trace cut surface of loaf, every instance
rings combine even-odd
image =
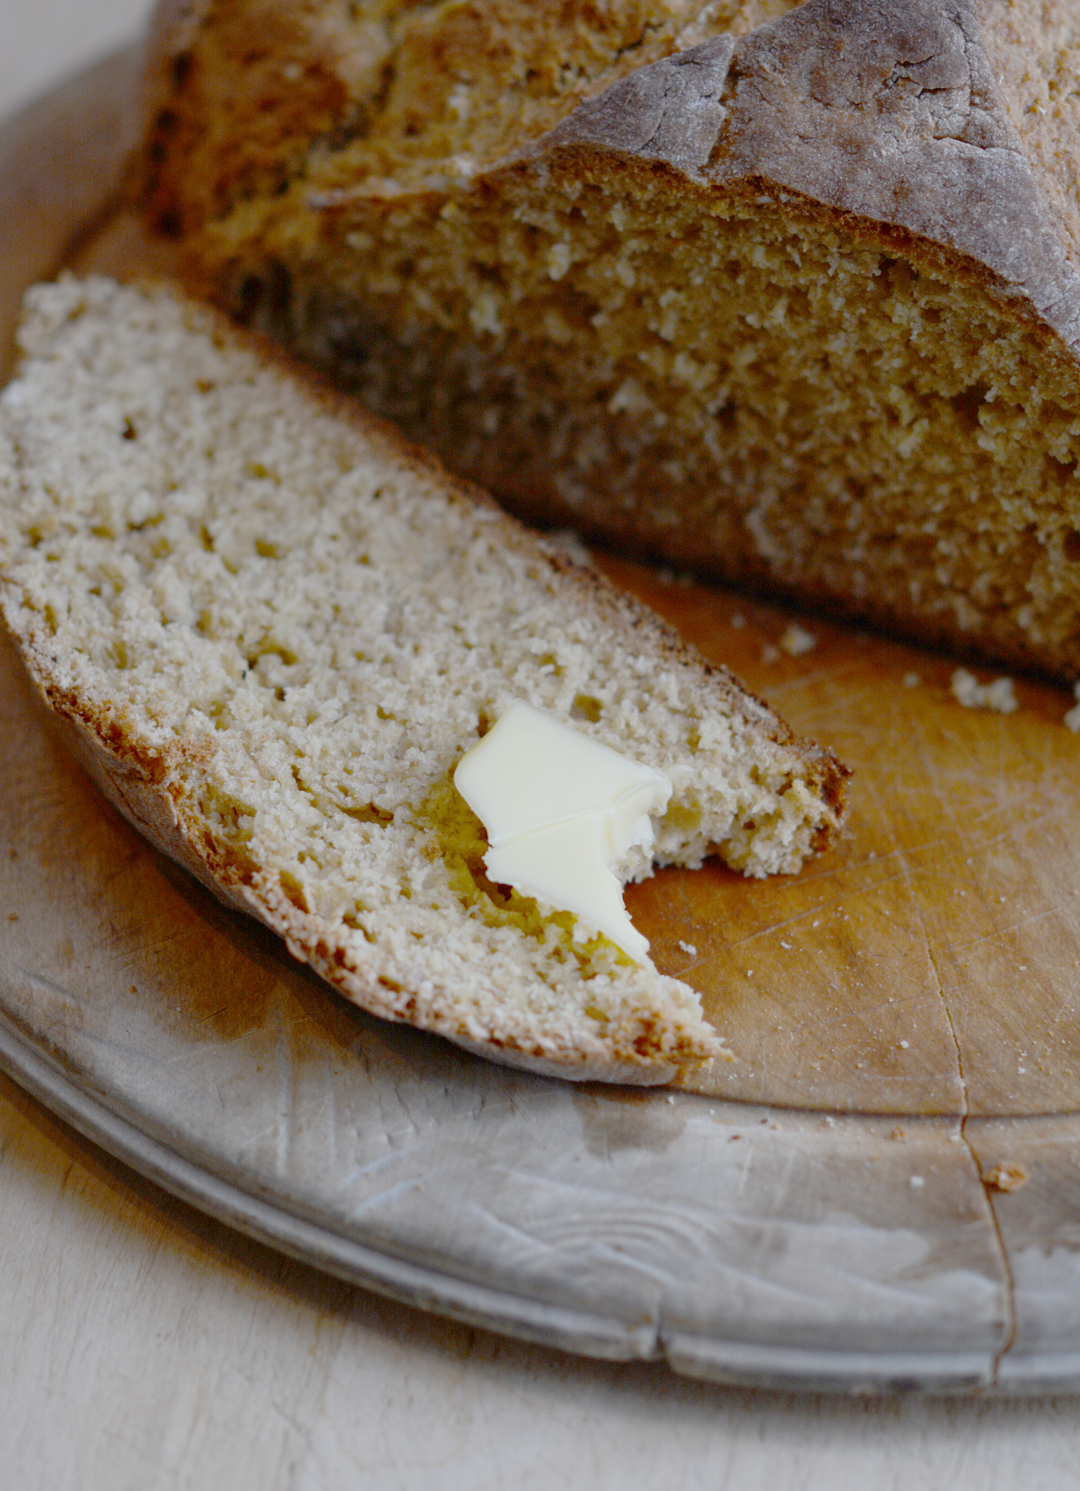
[[[521,513],[565,522],[633,548],[972,651],[1075,678],[1080,672],[1080,225],[1080,9],[1041,0],[810,0],[799,6],[647,0],[601,13],[584,3],[433,6],[367,0],[343,15],[336,3],[203,0],[179,28],[162,12],[141,190],[153,223],[182,240],[191,282],[335,374]],[[256,55],[239,43],[256,16],[268,43]]]
[[[591,928],[491,883],[483,873],[484,833],[451,784],[455,765],[516,698],[671,776],[676,788],[657,835],[658,861],[697,865],[712,851],[749,875],[795,870],[838,822],[844,770],[827,751],[797,740],[768,709],[684,647],[657,619],[369,418],[212,312],[165,289],[66,279],[28,294],[20,373],[0,397],[0,597],[31,674],[105,792],[148,836],[230,903],[261,918],[333,985],[371,1012],[432,1030],[499,1059],[569,1076],[654,1083],[723,1051],[690,987],[630,961]]]

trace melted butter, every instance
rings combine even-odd
[[[584,735],[523,701],[515,701],[478,745],[465,755],[454,773],[454,785],[487,830],[489,845],[484,861],[489,878],[591,923],[638,963],[649,964],[649,942],[634,927],[624,907],[618,870],[636,847],[649,854],[655,837],[650,814],[663,814],[673,789],[667,777]]]

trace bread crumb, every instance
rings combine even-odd
[[[679,939],[678,945],[689,957],[697,957],[697,949],[695,945],[689,942]]]
[[[761,657],[761,663],[769,665],[773,664],[779,660],[781,655],[777,647],[770,643],[766,643],[762,648]]]
[[[987,710],[1007,714],[1014,712],[1019,706],[1014,693],[1013,679],[1001,676],[988,684],[980,684],[968,670],[960,668],[953,673],[950,683],[951,692],[961,705],[966,708]]]
[[[1030,1178],[1023,1166],[1015,1163],[1001,1162],[984,1172],[981,1178],[984,1185],[1005,1192],[1011,1192],[1024,1186]]]
[[[916,688],[920,685],[921,681],[920,675],[914,671],[907,671],[903,676],[902,682],[904,687],[910,689]]]
[[[817,637],[796,623],[791,623],[785,630],[779,641],[780,649],[793,657],[798,657],[812,650],[817,644]]]
[[[730,618],[730,625],[734,628],[738,630],[745,628],[746,624],[746,618],[743,614],[736,612]]]
[[[909,1186],[913,1189],[922,1189],[925,1185],[925,1177],[917,1175],[913,1175],[909,1177]]]
[[[1078,702],[1063,716],[1063,724],[1071,731],[1075,733],[1080,732],[1080,680],[1074,685],[1073,692]]]

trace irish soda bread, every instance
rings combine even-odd
[[[520,512],[582,527],[629,546],[951,644],[1075,678],[1080,672],[1080,201],[1080,5],[1060,0],[620,0],[467,0],[447,5],[390,0],[202,0],[163,8],[153,50],[149,130],[140,189],[154,225],[180,239],[193,283],[326,367]]]
[[[658,859],[696,865],[713,849],[748,875],[795,869],[837,821],[843,770],[828,753],[800,742],[728,675],[689,653],[659,621],[343,401],[293,372],[212,312],[164,291],[68,280],[29,293],[20,374],[0,397],[0,599],[33,678],[111,800],[161,847],[233,905],[257,915],[330,982],[369,1011],[435,1031],[503,1060],[569,1076],[655,1083],[722,1050],[690,988],[630,961],[583,925],[491,884],[483,874],[484,834],[451,783],[455,765],[516,697],[673,777],[677,789],[659,829]]]

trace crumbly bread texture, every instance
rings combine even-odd
[[[658,831],[658,861],[697,865],[712,851],[751,876],[795,869],[838,821],[844,770],[828,752],[799,741],[724,671],[709,667],[656,618],[379,425],[213,313],[166,290],[69,279],[30,291],[21,339],[25,362],[0,399],[0,592],[4,614],[37,684],[108,795],[150,838],[234,906],[256,914],[333,985],[371,1012],[432,1030],[502,1060],[572,1077],[655,1083],[723,1051],[691,988],[633,963],[591,929],[486,880],[483,829],[452,786],[452,769],[515,697],[672,776],[677,789]]]
[[[140,187],[153,224],[182,240],[191,282],[325,367],[520,512],[572,524],[622,544],[961,648],[1075,678],[1080,671],[1080,6],[1055,0],[809,0],[804,5],[655,0],[600,7],[584,0],[487,0],[440,6],[390,0],[207,0],[163,9],[153,54],[150,119]]]

